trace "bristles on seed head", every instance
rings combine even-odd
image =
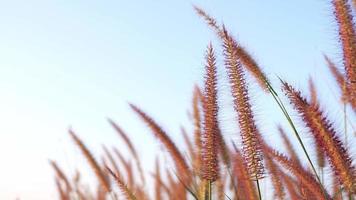
[[[133,145],[130,139],[127,135],[125,131],[116,123],[113,120],[109,119],[108,120],[108,121],[110,124],[115,130],[118,134],[123,140],[127,146],[129,150],[136,160],[137,158],[138,160],[138,155],[136,150]]]
[[[331,60],[328,56],[324,55],[324,58],[329,69],[331,73],[335,79],[340,89],[341,93],[341,101],[344,103],[348,103],[348,101],[351,105],[351,102],[350,93],[348,92],[347,83],[344,76],[338,69],[334,62],[331,61]]]
[[[339,31],[339,36],[341,41],[343,53],[343,60],[346,74],[347,82],[347,86],[350,90],[350,94],[349,94],[351,102],[352,107],[356,110],[356,32],[356,28],[353,19],[352,11],[349,4],[347,0],[332,0],[332,4],[334,8],[334,12],[335,18],[337,22]]]
[[[319,106],[312,105],[301,95],[300,91],[295,90],[292,86],[285,82],[283,82],[283,89],[288,97],[291,103],[300,115],[302,119],[306,125],[310,130],[317,144],[323,151],[328,158],[332,167],[333,171],[345,188],[349,193],[355,193],[356,190],[355,185],[356,176],[355,178],[355,168],[352,164],[351,158],[348,152],[344,147],[341,141],[337,135],[332,125],[325,115],[320,109]]]
[[[195,159],[194,163],[193,164],[193,169],[197,171],[200,171],[201,169],[201,161],[200,157],[201,153],[201,148],[202,143],[201,138],[201,122],[201,106],[203,99],[203,95],[199,87],[196,85],[194,88],[193,98],[192,105],[193,112],[194,128],[194,140],[196,149],[195,151],[195,155],[196,153],[198,159]]]
[[[235,48],[236,53],[240,60],[242,65],[246,68],[247,72],[248,70],[256,80],[260,87],[266,92],[268,91],[268,80],[261,68],[249,53],[239,44],[239,45],[235,45],[236,50]],[[217,23],[215,19],[206,13],[203,9],[196,7],[194,7],[198,15],[202,17],[211,28],[212,28],[222,41],[224,41],[228,35],[225,26],[220,27]],[[230,35],[229,34],[230,39],[234,41],[237,44],[237,41]]]
[[[224,51],[225,63],[228,73],[228,76],[231,88],[231,92],[233,97],[234,108],[238,115],[238,123],[239,123],[242,140],[243,150],[243,156],[246,161],[251,178],[255,179],[259,179],[263,177],[264,170],[263,165],[263,160],[261,147],[258,141],[261,136],[256,127],[253,115],[251,106],[249,100],[247,86],[244,77],[244,75],[236,49],[237,49],[237,45],[235,41],[229,35],[225,28],[223,28],[224,36],[224,43],[223,47]]]
[[[309,84],[310,102],[311,106],[319,106],[318,100],[317,98],[317,94],[315,85],[311,77],[309,77]],[[315,149],[317,157],[317,162],[319,167],[321,168],[325,167],[325,155],[323,151],[319,145],[315,145]]]
[[[266,167],[268,170],[271,177],[271,181],[273,185],[274,191],[274,195],[275,199],[279,199],[281,200],[285,199],[285,195],[284,188],[281,178],[280,173],[281,173],[279,168],[276,164],[272,159],[272,158],[267,155],[267,156],[263,157],[265,158]]]
[[[308,83],[310,96],[310,100],[311,104],[316,105],[318,103],[317,96],[316,88],[314,83],[311,77],[309,77]]]
[[[55,161],[49,160],[50,164],[53,168],[56,173],[56,174],[58,181],[61,180],[64,182],[66,189],[67,193],[72,191],[72,187],[67,177],[60,167],[59,167]]]
[[[209,26],[219,35],[222,34],[221,29],[214,18],[212,17],[202,9],[196,6],[193,6],[197,14],[204,19]]]
[[[282,165],[288,170],[296,177],[300,180],[301,180],[303,185],[310,191],[311,191],[315,198],[318,199],[326,199],[324,198],[331,200],[330,196],[326,193],[325,193],[311,173],[306,170],[300,166],[295,162],[283,155],[274,150],[270,149],[269,149],[268,153],[271,157]]]
[[[143,185],[145,185],[145,180],[144,173],[142,167],[141,162],[135,147],[134,146],[132,142],[124,130],[116,123],[113,120],[109,119],[108,120],[108,121],[118,134],[123,140],[126,145],[133,156],[135,160],[139,173],[141,180]]]
[[[116,183],[120,189],[126,200],[136,200],[136,198],[132,191],[130,190],[121,178],[119,174],[115,174],[109,167],[106,167],[107,172],[111,175]]]
[[[291,142],[286,133],[282,127],[283,126],[278,125],[277,128],[279,132],[288,154],[290,156],[291,160],[293,160],[299,165],[301,165],[300,161],[294,148]]]
[[[203,124],[202,147],[201,151],[202,155],[202,177],[206,180],[213,181],[217,180],[219,172],[218,159],[218,145],[219,147],[218,138],[218,121],[217,117],[218,113],[217,94],[217,76],[216,61],[212,45],[210,44],[207,49],[206,58],[206,71],[203,103],[204,119]]]
[[[106,192],[110,192],[111,190],[110,183],[109,181],[103,172],[100,166],[92,154],[89,150],[84,144],[79,137],[75,134],[73,130],[70,129],[69,132],[70,135],[83,154],[86,159],[93,170],[99,182],[102,187]]]
[[[132,104],[130,104],[130,106],[140,117],[148,126],[152,131],[154,135],[166,148],[171,155],[174,162],[175,162],[177,169],[178,174],[182,176],[183,179],[188,181],[190,178],[190,171],[188,166],[184,158],[181,153],[173,142],[162,128],[150,117],[140,109],[136,106]]]
[[[239,186],[239,190],[241,190],[242,191],[238,194],[242,196],[242,199],[257,199],[257,196],[255,184],[253,182],[250,177],[247,164],[243,158],[240,152],[237,148],[235,148],[234,157],[233,168],[233,172],[237,179]]]

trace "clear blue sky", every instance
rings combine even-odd
[[[288,80],[299,88],[305,88],[309,74],[315,78],[326,109],[331,114],[340,114],[340,108],[334,104],[335,98],[329,92],[330,86],[335,95],[339,94],[335,88],[322,58],[323,51],[339,62],[341,58],[337,40],[336,27],[333,20],[331,8],[326,1],[317,0],[283,1],[278,0],[262,1],[253,0],[219,1],[162,1],[125,1],[119,0],[87,1],[53,1],[45,0],[15,1],[1,1],[0,12],[0,157],[0,199],[14,199],[18,197],[27,200],[39,200],[52,199],[56,196],[52,171],[47,162],[47,158],[56,159],[68,173],[73,173],[75,168],[86,168],[80,155],[67,135],[67,129],[70,125],[93,151],[97,157],[101,151],[101,144],[118,145],[119,150],[122,144],[106,121],[106,117],[111,117],[129,132],[145,161],[150,165],[157,150],[161,149],[144,125],[127,106],[127,102],[133,102],[149,113],[166,128],[177,143],[181,145],[179,125],[188,123],[186,112],[190,105],[193,83],[200,83],[202,79],[205,47],[211,40],[216,47],[220,44],[214,35],[194,12],[192,4],[199,5],[226,25],[261,64],[269,76],[275,81],[277,75]],[[256,113],[260,127],[266,136],[274,136],[274,125],[278,118],[279,112],[273,103],[256,102]],[[263,94],[258,94],[259,89],[253,86],[253,99],[271,99]],[[225,137],[239,138],[233,129],[226,128]],[[220,89],[227,94],[229,86],[223,83]],[[234,116],[226,115],[221,118],[232,121]],[[341,130],[341,119],[337,118],[336,125]],[[224,77],[223,65],[218,72]],[[217,63],[223,64],[220,56]],[[91,176],[91,172],[85,172],[86,176]]]

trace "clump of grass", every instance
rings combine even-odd
[[[222,45],[225,70],[228,76],[236,119],[241,139],[240,146],[233,141],[231,146],[226,144],[225,137],[218,115],[221,110],[218,103],[219,94],[217,73],[220,69],[216,62],[217,55],[211,43],[206,50],[204,86],[195,85],[193,93],[191,123],[194,130],[190,131],[181,126],[181,131],[188,150],[183,150],[174,142],[166,131],[152,118],[137,106],[130,104],[131,109],[143,120],[155,137],[169,153],[170,160],[174,163],[174,169],[162,168],[161,162],[157,158],[154,172],[147,173],[142,168],[149,163],[143,163],[130,137],[117,123],[110,119],[108,121],[125,144],[130,156],[126,158],[119,147],[108,148],[103,145],[103,162],[98,162],[89,150],[73,131],[69,130],[70,135],[90,165],[99,183],[95,191],[80,182],[80,172],[72,179],[53,161],[49,161],[55,172],[55,180],[60,200],[78,199],[85,200],[125,199],[130,200],[161,200],[165,199],[180,200],[194,199],[199,200],[225,199],[244,200],[266,199],[269,194],[263,194],[261,190],[261,180],[272,183],[275,199],[342,199],[347,196],[351,199],[356,195],[356,172],[354,164],[347,148],[346,109],[344,109],[345,131],[345,142],[341,141],[337,132],[321,107],[317,89],[310,77],[309,84],[310,98],[307,98],[285,81],[281,81],[282,89],[304,123],[299,128],[308,128],[308,133],[316,141],[310,146],[306,146],[284,104],[261,67],[245,48],[241,46],[228,30],[202,9],[195,7],[196,11],[216,33]],[[333,0],[332,4],[339,31],[343,54],[343,64],[345,72],[339,70],[329,57],[325,56],[326,63],[340,88],[342,105],[350,104],[355,110],[355,88],[356,36],[350,6],[346,0]],[[274,132],[279,134],[287,152],[281,153],[275,149],[276,145],[263,136],[257,126],[249,93],[250,80],[246,78],[245,73],[250,73],[265,95],[271,94],[280,109],[290,125],[305,156],[299,157],[288,133],[279,125]],[[333,171],[325,178],[333,182],[331,190],[325,186],[325,182],[318,177],[324,174],[324,168],[329,165]],[[308,149],[315,149],[318,157],[313,160]],[[322,172],[317,174],[313,162],[317,163]],[[151,175],[154,185],[151,187],[147,174]],[[304,167],[305,158],[309,165]],[[154,192],[147,191],[154,188]]]

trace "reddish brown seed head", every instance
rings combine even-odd
[[[202,152],[202,177],[205,179],[213,182],[213,181],[217,180],[219,172],[218,159],[218,145],[219,147],[218,138],[218,121],[217,117],[218,113],[217,94],[217,76],[216,61],[212,45],[210,44],[208,47],[206,55],[206,70],[204,91],[203,100],[203,113],[204,117],[203,122],[202,145],[201,154]]]
[[[335,174],[339,179],[349,193],[353,193],[356,191],[355,184],[356,177],[355,176],[355,168],[352,163],[351,157],[349,156],[349,152],[346,150],[341,141],[337,135],[335,130],[332,124],[318,106],[312,105],[302,96],[300,91],[295,90],[292,86],[285,82],[283,82],[283,89],[288,97],[291,103],[300,115],[305,124],[309,129],[311,133],[316,141],[316,143],[322,150],[328,158],[332,168]]]
[[[245,80],[244,75],[237,52],[236,53],[237,46],[236,42],[230,36],[224,27],[224,43],[223,47],[224,51],[225,63],[231,88],[232,97],[233,97],[234,108],[237,113],[238,117],[238,123],[240,128],[240,132],[242,139],[243,152],[243,156],[246,161],[251,178],[255,179],[259,179],[263,177],[264,170],[263,163],[262,150],[259,142],[258,141],[261,136],[256,127],[248,94],[247,86]]]

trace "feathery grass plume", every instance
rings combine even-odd
[[[271,181],[274,189],[274,199],[278,199],[281,200],[285,199],[285,195],[284,188],[282,181],[280,169],[278,167],[274,162],[270,156],[265,154],[264,158],[265,158],[266,167],[268,170],[271,177]]]
[[[310,104],[313,106],[318,106],[319,104],[318,102],[316,88],[314,83],[311,77],[309,77],[309,86],[310,100]],[[317,161],[319,168],[323,169],[324,168],[326,163],[325,162],[325,154],[322,149],[319,145],[315,145],[317,158]]]
[[[338,24],[339,36],[341,41],[343,53],[343,60],[346,74],[347,82],[348,87],[350,91],[351,104],[354,110],[356,110],[356,36],[355,25],[353,19],[352,11],[349,4],[348,5],[348,0],[332,0],[332,4],[334,8],[334,12],[335,18]]]
[[[278,125],[277,128],[279,132],[282,139],[284,145],[285,145],[287,152],[291,159],[292,160],[293,160],[301,166],[301,163],[299,157],[298,157],[296,152],[291,142],[287,136],[286,132],[284,130],[281,125]]]
[[[161,188],[160,191],[162,192],[161,195],[165,192],[167,195],[171,197],[172,195],[173,197],[173,195],[170,190],[169,186],[165,183],[163,181],[160,176],[159,178],[158,178],[156,173],[151,173],[152,178],[156,181],[159,181],[160,183],[159,182]],[[157,184],[158,184],[158,183],[154,183]]]
[[[97,186],[96,196],[96,200],[106,200],[106,196],[107,192],[106,193],[105,188],[104,190],[100,184]]]
[[[295,182],[292,177],[288,175],[282,171],[280,171],[280,174],[281,178],[284,183],[285,187],[288,192],[289,196],[289,199],[294,200],[300,200],[301,198],[296,189],[296,185],[293,183]]]
[[[329,160],[335,174],[339,179],[346,189],[351,194],[356,192],[355,183],[356,178],[355,175],[355,168],[352,164],[351,158],[348,152],[344,147],[342,143],[336,133],[331,123],[324,114],[318,106],[312,105],[303,97],[302,97],[300,92],[295,90],[292,86],[285,82],[283,82],[283,89],[288,97],[291,103],[298,112],[306,125],[310,130],[310,131],[317,142],[317,145],[321,147],[325,153]]]
[[[175,193],[175,189],[178,187],[179,187],[174,178],[173,177],[173,176],[171,172],[167,167],[166,169],[166,175],[168,182],[168,188],[170,188],[170,193],[174,194]],[[174,195],[173,196],[174,198]]]
[[[256,188],[251,179],[250,180],[250,175],[248,171],[248,167],[240,152],[236,149],[235,148],[234,159],[234,164],[233,162],[234,169],[233,171],[237,179],[238,185],[238,195],[239,195],[238,199],[241,199],[254,200],[258,199],[256,192]]]
[[[256,80],[259,85],[263,90],[263,91],[268,92],[268,83],[267,85],[268,80],[266,76],[259,65],[258,64],[248,52],[231,36],[229,36],[231,40],[233,40],[237,45],[235,47],[236,53],[239,58],[241,63],[246,69],[246,70],[250,72]],[[225,39],[224,37],[227,35],[223,32],[225,28],[221,28],[217,23],[215,19],[207,14],[204,10],[196,6],[194,6],[194,8],[199,16],[201,16],[206,22],[216,33],[220,38],[223,42]]]
[[[108,120],[108,121],[118,134],[123,140],[127,146],[131,154],[136,158],[138,158],[138,155],[136,149],[135,150],[134,146],[129,138],[123,129],[116,123],[113,120],[109,119]]]
[[[323,190],[312,174],[305,169],[301,167],[292,160],[281,154],[276,151],[269,149],[268,152],[269,155],[274,158],[274,160],[278,162],[282,165],[288,170],[297,178],[301,180],[303,185],[310,190],[316,199],[331,199],[329,195],[325,192]]]
[[[134,146],[124,130],[116,123],[113,120],[109,119],[108,120],[108,121],[118,134],[123,140],[127,146],[130,152],[133,156],[135,160],[136,165],[139,172],[140,178],[142,182],[142,183],[144,186],[146,181],[145,178],[144,173],[142,167],[140,159],[136,150]]]
[[[155,167],[155,172],[154,176],[155,182],[155,200],[162,200],[162,182],[160,169],[159,162],[158,158],[156,158]]]
[[[225,175],[221,175],[223,176],[217,180],[216,183],[216,191],[217,195],[216,195],[218,200],[224,200],[225,198],[225,186],[227,178],[226,177],[226,173]]]
[[[213,48],[211,44],[207,47],[206,60],[206,64],[205,71],[206,69],[205,82],[204,94],[203,103],[203,111],[204,117],[203,123],[202,146],[201,152],[202,160],[202,170],[201,174],[204,179],[213,182],[217,180],[219,175],[218,150],[219,146],[218,135],[218,121],[217,117],[218,113],[217,96],[217,73],[215,57]]]
[[[57,178],[55,179],[58,195],[59,193],[59,199],[62,200],[70,200],[68,195],[70,194],[64,191],[60,182],[59,178]]]
[[[137,199],[131,190],[129,189],[121,178],[119,174],[115,174],[110,168],[106,167],[106,168],[108,172],[113,178],[120,189],[122,193],[126,199],[127,200],[135,200]]]
[[[194,88],[193,98],[192,105],[193,112],[194,128],[194,140],[196,149],[195,154],[198,156],[195,156],[199,159],[195,159],[194,163],[193,164],[193,170],[200,171],[201,167],[200,161],[201,149],[202,142],[201,139],[201,118],[200,105],[202,102],[202,93],[199,87],[196,85]]]
[[[221,131],[220,126],[218,126],[217,129],[217,135],[219,151],[220,154],[219,154],[222,161],[227,168],[230,168],[231,166],[231,162],[229,149],[226,143]]]
[[[92,194],[87,191],[84,191],[84,188],[82,188],[80,183],[81,177],[80,171],[76,170],[73,180],[74,184],[73,185],[75,186],[73,186],[75,193],[79,199],[84,199],[82,200],[89,199],[90,199]]]
[[[57,164],[55,161],[49,160],[50,164],[54,170],[58,179],[58,181],[61,180],[64,182],[66,189],[66,193],[70,193],[72,191],[72,187],[67,177],[61,169]]]
[[[310,75],[308,82],[309,91],[310,95],[310,101],[312,105],[314,105],[318,104],[317,94],[315,85],[311,76]]]
[[[184,141],[188,149],[188,152],[192,161],[193,161],[193,163],[196,158],[196,156],[192,142],[191,142],[185,129],[182,125],[181,128],[181,132],[183,136]]]
[[[128,160],[127,161],[124,157],[117,149],[118,148],[113,148],[113,150],[115,154],[121,163],[124,167],[127,179],[128,186],[131,188],[135,187],[134,186],[134,182],[133,169],[131,168],[131,164]]]
[[[109,151],[105,145],[102,145],[102,147],[106,156],[108,159],[111,165],[116,173],[120,173],[118,172],[120,171],[118,166],[110,151]]]
[[[225,66],[226,66],[231,87],[231,91],[233,98],[234,108],[238,115],[238,123],[239,123],[242,140],[243,150],[243,156],[246,161],[251,178],[257,180],[263,177],[264,169],[263,164],[263,160],[261,147],[258,141],[260,137],[254,119],[251,107],[249,100],[247,86],[244,77],[244,75],[236,50],[237,45],[233,39],[232,39],[224,28],[224,45],[223,45],[225,60]]]
[[[348,90],[346,81],[344,76],[337,68],[334,62],[332,62],[330,58],[326,55],[324,55],[324,58],[330,71],[334,77],[340,89],[341,93],[341,101],[344,103],[351,103]]]
[[[130,106],[142,119],[149,127],[152,131],[155,136],[165,147],[167,149],[176,165],[177,171],[182,177],[185,181],[189,182],[190,176],[190,170],[184,158],[181,153],[173,142],[162,128],[150,117],[140,109],[136,106],[132,104],[130,104]]]
[[[197,6],[193,5],[193,7],[198,15],[203,18],[210,27],[221,37],[223,36],[223,34],[220,27],[217,23],[215,19],[209,15],[202,9]]]
[[[104,192],[110,193],[111,189],[109,180],[108,180],[97,161],[96,161],[94,157],[89,150],[84,144],[79,137],[75,134],[73,130],[69,129],[69,133],[77,146],[78,146],[84,156],[87,160],[89,164],[93,170],[101,186],[106,191]]]

